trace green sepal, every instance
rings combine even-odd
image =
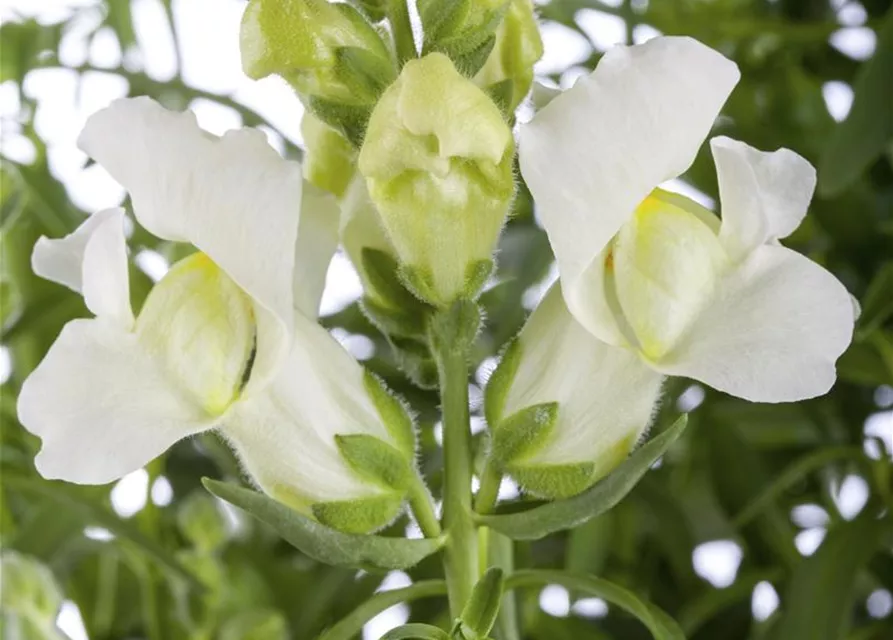
[[[592,485],[595,464],[588,462],[552,465],[548,464],[506,464],[506,469],[515,480],[527,493],[542,498],[552,500],[568,498],[581,493]]]
[[[412,459],[415,454],[416,441],[414,424],[406,404],[391,392],[385,385],[382,380],[368,370],[364,370],[364,385],[366,392],[376,409],[385,426],[400,450],[407,458]]]
[[[362,569],[403,570],[410,568],[442,547],[444,538],[411,539],[349,534],[333,529],[297,512],[280,502],[261,493],[231,484],[203,478],[202,482],[211,493],[241,509],[270,526],[285,540],[308,556],[326,564]],[[379,521],[388,522],[387,513],[383,509]]]
[[[389,341],[393,349],[400,368],[415,385],[423,389],[438,389],[438,372],[436,362],[433,358],[427,344],[411,338],[391,337]]]
[[[324,525],[349,534],[367,534],[383,528],[395,520],[401,511],[403,504],[403,497],[398,494],[389,493],[360,499],[314,503],[311,508],[315,518]]]
[[[522,346],[519,340],[515,338],[508,345],[503,352],[497,367],[490,376],[485,388],[484,401],[484,412],[487,423],[493,428],[502,420],[507,396],[521,361]]]
[[[426,5],[425,10],[420,13],[426,44],[426,51],[428,48],[428,42],[432,44],[455,35],[465,23],[471,8],[472,0],[455,0],[447,2],[431,2]]]
[[[396,79],[396,71],[392,62],[388,58],[384,58],[369,50],[356,47],[344,47],[336,50],[336,74],[341,81],[350,88],[359,101],[365,104],[371,104],[375,102],[383,90]]]
[[[489,568],[476,584],[453,630],[454,637],[458,637],[464,640],[485,640],[493,626],[500,608],[504,582],[503,572],[499,567]]]
[[[428,308],[407,310],[406,308],[392,308],[383,306],[367,295],[360,300],[360,307],[364,314],[380,331],[388,336],[396,336],[410,338],[420,338],[426,335],[427,326]],[[416,304],[422,304],[417,299]]]
[[[496,38],[492,35],[476,47],[461,54],[454,54],[453,60],[456,67],[466,77],[473,78],[484,65],[494,48],[496,43]]]
[[[336,444],[342,457],[355,472],[365,479],[387,489],[392,489],[402,496],[408,489],[413,479],[412,456],[402,452],[393,446],[374,436],[363,434],[335,435]]]
[[[468,299],[458,299],[446,309],[432,316],[429,326],[429,335],[432,347],[438,351],[466,352],[474,343],[480,329],[482,320],[480,307],[473,301]]]
[[[557,402],[551,402],[529,406],[516,412],[504,420],[491,426],[491,456],[501,464],[506,465],[532,454],[543,444],[553,430],[558,414],[559,406]]]
[[[427,269],[404,264],[400,266],[399,272],[399,276],[406,289],[410,291],[417,299],[435,306],[442,306],[434,283],[433,274]]]
[[[356,106],[341,104],[310,95],[304,101],[316,117],[339,132],[358,150],[361,146],[366,127],[371,111],[371,106]]]
[[[478,260],[468,265],[466,270],[464,296],[470,299],[476,299],[490,277],[494,270],[495,264],[493,260]]]
[[[365,246],[361,251],[360,265],[371,289],[372,310],[376,317],[386,314],[395,316],[400,324],[397,328],[404,326],[413,333],[405,334],[394,332],[400,335],[423,335],[426,315],[435,310],[407,288],[397,259],[388,252]],[[381,305],[375,302],[376,298],[381,301]],[[383,322],[387,324],[387,319],[383,318]]]
[[[611,473],[586,491],[572,497],[543,505],[517,513],[501,515],[480,515],[475,517],[480,524],[492,528],[514,539],[521,540],[538,539],[555,532],[573,528],[611,509],[631,491],[642,477],[679,437],[686,427],[688,415],[682,415],[671,427],[639,448]]]
[[[388,0],[351,0],[351,2],[364,12],[369,19],[374,22],[378,22],[382,20],[386,17],[386,8]]]

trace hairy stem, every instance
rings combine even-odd
[[[478,578],[479,561],[477,535],[471,513],[471,488],[472,470],[468,396],[466,345],[443,345],[438,354],[438,365],[441,387],[443,418],[444,480],[443,505],[443,523],[448,536],[444,554],[444,565],[447,582],[450,607],[453,617],[459,616]]]

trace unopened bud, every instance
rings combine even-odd
[[[459,297],[474,297],[491,271],[493,251],[515,190],[512,163],[514,148],[512,133],[497,107],[483,91],[460,74],[446,56],[436,53],[407,63],[397,81],[387,89],[373,111],[359,159],[359,170],[366,179],[369,192],[402,266],[404,280],[420,298],[438,306],[446,306]]]

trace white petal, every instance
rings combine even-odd
[[[127,256],[127,248],[123,224],[124,211],[118,208],[95,228],[84,249],[82,269],[82,282],[84,299],[87,307],[97,316],[110,319],[124,329],[132,328],[134,321],[130,300],[129,278]]]
[[[689,167],[739,76],[736,65],[716,52],[690,38],[662,37],[634,47],[616,47],[605,55],[594,72],[553,101],[520,130],[520,169],[531,191],[557,257],[568,306],[580,322],[598,337],[616,343],[623,342],[616,328],[586,302],[587,289],[595,286],[595,278],[586,271],[640,202],[659,184],[681,174]]]
[[[702,313],[676,349],[654,365],[662,372],[696,379],[724,392],[752,401],[767,402],[791,402],[822,395],[830,389],[835,380],[835,362],[851,342],[854,320],[850,294],[833,275],[804,256],[780,246],[765,245],[758,248],[737,268],[718,284],[716,297]]]
[[[530,318],[519,336],[522,352],[520,365],[511,385],[503,415],[507,417],[524,407],[547,402],[559,402],[558,418],[552,437],[542,449],[529,459],[531,463],[559,464],[594,461],[601,454],[628,438],[634,444],[649,425],[663,377],[646,366],[632,350],[608,345],[594,337],[574,319],[566,307],[557,283],[550,290]]]
[[[213,426],[208,416],[170,384],[164,372],[139,346],[134,334],[120,330],[104,321],[80,319],[67,323],[43,360],[23,384],[18,400],[18,418],[27,429],[42,439],[42,448],[35,461],[38,470],[44,477],[85,484],[104,484],[142,467],[180,439]]]
[[[732,260],[743,260],[751,250],[768,241],[786,237],[798,227],[805,215],[816,185],[816,171],[809,162],[794,152],[784,148],[771,152],[760,151],[744,143],[725,137],[715,137],[710,142],[716,166],[719,185],[722,219],[720,238]]]
[[[294,293],[295,307],[307,317],[313,319],[317,317],[329,265],[338,243],[340,216],[338,203],[334,196],[305,182],[303,192],[295,262],[294,281]]]
[[[99,162],[129,191],[137,220],[152,233],[165,239],[190,242],[209,256],[261,306],[279,321],[274,336],[264,337],[271,348],[258,351],[253,376],[255,383],[270,376],[287,352],[294,310],[293,279],[303,180],[300,164],[283,160],[259,131],[246,129],[227,132],[221,139],[200,130],[193,114],[168,111],[148,98],[121,99],[90,117],[78,141],[81,148]]]
[[[297,313],[295,335],[291,353],[272,383],[259,393],[242,398],[225,421],[222,431],[231,442],[251,475],[265,491],[275,496],[289,495],[305,502],[352,499],[375,494],[376,490],[360,480],[346,465],[338,452],[334,438],[336,434],[366,434],[376,436],[388,442],[392,440],[363,388],[363,369],[325,329]]]
[[[98,212],[86,218],[76,230],[62,238],[48,238],[42,235],[35,244],[31,259],[32,269],[39,277],[64,285],[76,292],[82,293],[82,267],[87,244],[94,231],[105,222],[124,213],[121,209],[113,208]]]

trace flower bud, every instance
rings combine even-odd
[[[474,78],[475,83],[485,89],[499,102],[505,106],[507,112],[513,112],[530,90],[533,80],[533,66],[543,54],[543,47],[531,0],[512,0],[496,32],[495,44],[484,65],[477,73]]]
[[[0,555],[0,576],[2,576],[2,589],[0,589],[0,609],[13,613],[23,613],[33,618],[45,618],[50,629],[63,602],[62,592],[54,576],[49,568],[34,558],[6,548]]]
[[[685,197],[657,189],[640,204],[631,218],[620,230],[605,254],[608,300],[618,320],[646,358],[656,360],[670,351],[710,299],[716,284],[730,262],[718,236],[720,221],[715,215]]]
[[[309,111],[304,114],[301,124],[301,130],[305,146],[305,152],[303,160],[303,171],[305,179],[315,186],[329,192],[339,198],[343,196],[355,171],[356,151],[347,139],[335,129],[323,122]]]
[[[397,81],[385,91],[371,116],[359,160],[360,171],[366,179],[369,193],[381,216],[382,223],[401,261],[404,280],[422,300],[444,307],[457,298],[475,296],[492,269],[492,254],[514,192],[512,165],[514,146],[512,133],[495,104],[478,87],[458,73],[448,57],[436,53],[407,63]]]
[[[556,283],[533,313],[518,337],[504,354],[500,363],[488,382],[485,400],[486,417],[491,435],[491,459],[532,494],[551,499],[568,497],[584,490],[609,473],[624,460],[648,427],[659,394],[662,376],[648,369],[631,350],[608,345],[592,337],[573,317],[565,306],[560,287]]]
[[[378,94],[392,79],[394,71],[390,55],[380,35],[359,11],[345,3],[331,3],[326,0],[251,0],[243,15],[240,39],[243,69],[250,78],[259,79],[275,73],[281,75],[302,95],[320,98],[332,102],[352,105],[373,103]]]

